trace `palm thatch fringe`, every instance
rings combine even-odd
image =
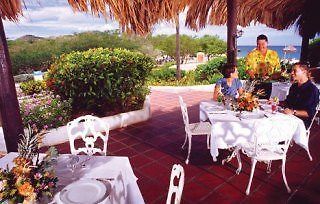
[[[14,21],[18,21],[19,16],[22,15],[22,11],[21,0],[1,0],[0,3],[0,14],[2,19],[7,20]]]
[[[312,38],[316,33],[320,33],[320,12],[316,11],[320,8],[320,0],[267,0],[263,1],[259,0],[238,0],[237,24],[243,26],[247,26],[251,23],[261,23],[273,28],[280,30],[287,29],[296,23],[300,34],[303,35],[303,32],[311,33]],[[214,25],[225,25],[227,21],[227,17],[226,0],[190,0],[189,9],[187,13],[186,26],[187,26],[195,30],[199,30],[209,24]]]

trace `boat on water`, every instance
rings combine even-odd
[[[292,53],[297,51],[297,49],[292,45],[287,45],[289,46],[285,46],[282,50],[284,51],[282,52],[288,53]]]
[[[287,58],[287,54],[289,53],[293,53],[297,51],[297,50],[293,45],[290,45],[286,46],[282,49],[284,53],[283,58],[283,60],[286,60]],[[292,60],[291,58],[290,60]]]

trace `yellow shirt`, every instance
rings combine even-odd
[[[247,55],[246,60],[246,70],[254,70],[255,73],[259,75],[264,72],[265,72],[270,75],[275,72],[281,71],[280,70],[280,61],[278,55],[276,51],[270,50],[268,49],[266,54],[264,57],[261,53],[261,52],[256,49],[254,49]]]

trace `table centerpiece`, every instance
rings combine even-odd
[[[13,168],[9,169],[9,165],[4,169],[0,169],[0,203],[6,202],[9,203],[36,203],[36,201],[46,196],[51,197],[58,181],[53,168],[53,163],[58,155],[57,151],[54,147],[50,147],[48,151],[45,154],[44,158],[40,162],[39,155],[39,147],[42,137],[45,132],[39,132],[29,126],[23,135],[18,145],[18,156],[13,160],[14,164]]]

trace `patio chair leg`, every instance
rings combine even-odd
[[[288,193],[291,193],[291,190],[288,185],[285,174],[285,165],[286,159],[285,157],[282,161],[282,173],[283,179],[287,189]]]
[[[309,158],[310,161],[314,160],[313,159],[310,153],[310,152],[309,148],[307,151]]]
[[[188,138],[187,134],[186,132],[185,140],[181,148],[184,149],[186,143]]]
[[[267,168],[266,173],[270,174],[271,172],[272,161],[267,161]]]
[[[242,164],[239,150],[237,150],[236,155],[238,163],[238,169],[236,170],[236,174],[240,174],[240,173],[242,169]]]
[[[191,150],[191,145],[192,145],[191,141],[192,143],[191,139],[192,141],[192,136],[188,137],[189,142],[188,149],[188,153],[187,158],[185,163],[188,164],[189,163],[189,159]]]
[[[246,195],[249,195],[250,191],[250,189],[251,185],[254,172],[257,160],[256,159],[252,159],[252,164],[250,176],[248,185],[246,191]]]
[[[210,140],[211,134],[208,134],[207,137],[207,149],[210,149]]]

